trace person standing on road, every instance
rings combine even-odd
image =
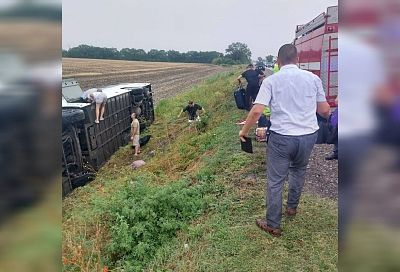
[[[131,137],[132,145],[135,149],[135,154],[133,155],[137,156],[139,153],[140,155],[140,145],[139,141],[140,135],[140,124],[137,118],[136,117],[136,113],[132,113],[131,116],[132,120],[131,125]]]
[[[326,100],[325,95],[320,78],[312,73],[298,68],[297,63],[297,48],[291,44],[286,44],[281,47],[278,54],[278,64],[281,71],[265,79],[262,84],[254,105],[247,117],[246,123],[239,133],[240,140],[244,141],[250,129],[257,121],[266,106],[270,106],[271,114],[271,133],[268,141],[267,156],[267,211],[266,220],[262,219],[256,220],[257,227],[275,236],[281,236],[282,194],[285,178],[289,173],[289,187],[286,212],[288,216],[296,215],[299,202],[305,179],[305,175],[310,155],[317,138],[318,125],[316,116],[316,112],[327,119],[330,113],[330,107]]]
[[[186,112],[188,113],[189,123],[199,120],[199,115],[198,117],[197,111],[200,110],[204,115],[205,111],[204,108],[198,104],[194,103],[194,101],[189,101],[187,106],[181,110],[181,111],[178,116],[178,118],[183,114],[181,113]]]
[[[245,97],[247,108],[247,110],[250,110],[252,106],[253,101],[255,100],[259,91],[260,85],[259,83],[261,78],[265,75],[264,74],[262,70],[258,70],[256,71],[253,64],[249,64],[247,67],[247,70],[242,73],[237,79],[237,80],[240,86],[241,82],[241,78],[245,78],[247,82],[246,92],[245,93]]]

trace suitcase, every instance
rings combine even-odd
[[[237,108],[240,109],[246,109],[245,89],[241,87],[234,91],[234,96]]]

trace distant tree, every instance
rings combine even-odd
[[[143,61],[145,61],[147,58],[147,54],[145,50],[141,49],[134,49],[135,51],[136,60]]]
[[[240,64],[240,63],[235,61],[230,58],[225,56],[223,56],[215,58],[212,62],[212,64],[219,65],[233,65]]]
[[[148,56],[147,60],[150,61],[158,61],[160,56],[159,51],[160,50],[155,49],[151,49],[147,54],[147,58]]]
[[[168,55],[166,51],[164,50],[159,50],[158,53],[158,61],[167,62],[168,60]]]
[[[173,50],[166,51],[164,50],[152,49],[147,53],[142,49],[128,48],[124,48],[119,51],[114,48],[97,47],[88,45],[81,45],[62,51],[62,57],[83,58],[108,59],[135,60],[140,61],[149,61],[172,62],[180,62],[203,63],[212,63],[214,59],[225,56],[222,53],[214,51],[198,52],[200,51],[191,51],[183,53]]]
[[[120,52],[115,48],[96,47],[87,45],[79,45],[79,46],[71,48],[65,53],[64,54],[65,56],[75,58],[85,58],[104,59],[120,59]]]
[[[177,51],[173,50],[169,50],[168,52],[167,50],[167,55],[169,63],[170,62],[181,62],[185,59],[184,58],[183,54]]]
[[[274,56],[273,55],[269,55],[266,57],[266,61],[269,63],[272,63],[274,59]]]
[[[233,61],[241,63],[247,63],[251,62],[251,52],[247,45],[243,43],[237,42],[230,44],[226,50],[226,57],[230,57]]]
[[[128,48],[124,48],[120,50],[120,55],[121,59],[126,60],[138,60],[137,57],[135,50],[135,49]]]
[[[213,51],[208,51],[204,52],[200,52],[201,56],[201,63],[212,63],[212,62],[214,59],[219,57],[223,57],[223,54],[219,52]]]
[[[264,60],[260,57],[258,57],[256,64],[256,66],[260,67],[258,66],[260,66],[264,67],[265,65]]]

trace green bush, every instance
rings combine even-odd
[[[212,64],[226,66],[242,64],[239,62],[234,60],[229,57],[223,56],[224,57],[220,57],[213,59]]]
[[[181,181],[161,188],[153,187],[139,182],[134,186],[129,184],[115,196],[110,200],[108,209],[110,230],[110,241],[107,248],[110,258],[109,262],[113,264],[117,267],[123,267],[128,271],[138,271],[142,270],[144,265],[150,260],[159,247],[172,239],[176,234],[177,230],[186,228],[189,221],[202,213],[205,207],[205,202],[203,198],[205,188],[203,185],[189,186],[188,181]]]
[[[204,133],[206,131],[208,123],[209,123],[209,116],[205,114],[201,116],[201,120],[196,122],[195,123],[196,128],[197,132],[202,133]]]

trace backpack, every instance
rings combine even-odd
[[[234,96],[237,108],[240,109],[246,109],[245,89],[241,86],[239,88],[234,91]]]

